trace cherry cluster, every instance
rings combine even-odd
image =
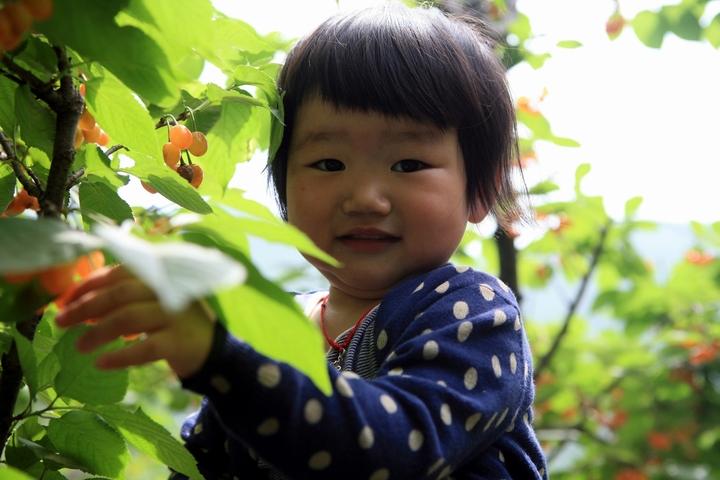
[[[53,9],[53,0],[20,0],[20,1],[5,4],[0,11],[0,58],[2,55],[1,51],[10,51],[16,48],[32,25],[35,20],[47,20],[52,15]]]
[[[206,137],[202,132],[198,131],[191,132],[189,128],[184,125],[176,123],[168,129],[168,141],[162,147],[163,158],[166,165],[175,171],[195,188],[199,187],[203,180],[204,176],[202,168],[197,164],[193,163],[189,155],[196,157],[204,156],[208,149],[208,142]],[[149,193],[157,193],[154,189],[142,181],[142,185]],[[187,161],[183,158],[183,152],[185,152]]]

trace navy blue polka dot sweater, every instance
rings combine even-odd
[[[545,460],[531,425],[533,395],[532,360],[515,297],[500,280],[469,268],[449,265],[407,281],[390,291],[376,310],[364,320],[349,346],[343,371],[327,366],[333,387],[332,396],[324,396],[307,377],[291,366],[266,358],[219,327],[210,357],[197,376],[183,381],[183,386],[205,396],[202,408],[185,421],[181,434],[206,479],[292,478],[381,480],[386,479],[548,479]]]

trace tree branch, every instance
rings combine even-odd
[[[568,331],[570,323],[574,316],[578,306],[583,297],[588,284],[604,248],[607,235],[612,222],[611,220],[603,228],[600,233],[600,239],[593,252],[591,262],[587,272],[582,279],[579,289],[569,308],[561,329],[556,336],[550,349],[539,361],[534,371],[534,379],[537,379],[540,374],[549,364],[556,353],[564,337]]]
[[[75,87],[70,71],[70,63],[65,50],[59,47],[53,47],[58,58],[58,67],[60,74],[60,88],[56,91],[52,103],[44,98],[56,113],[56,133],[53,148],[53,155],[45,193],[40,200],[41,212],[43,216],[59,217],[65,201],[66,189],[71,168],[75,155],[74,143],[75,133],[84,103],[82,96]]]
[[[521,299],[521,294],[518,287],[517,266],[517,249],[515,248],[514,241],[503,228],[499,227],[495,234],[495,238],[498,248],[500,268],[499,277],[515,294],[519,303]]]
[[[2,453],[11,432],[14,420],[13,413],[18,394],[22,385],[23,371],[20,362],[16,344],[13,339],[9,350],[0,360],[2,367],[2,372],[0,376],[0,457],[2,457]],[[37,326],[43,315],[36,315],[23,322],[17,324],[17,330],[26,338],[31,341],[33,340]]]

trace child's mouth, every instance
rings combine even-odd
[[[399,241],[400,237],[390,235],[378,234],[352,234],[338,237],[338,239],[343,245],[352,250],[367,252],[379,252],[385,250],[391,245]]]

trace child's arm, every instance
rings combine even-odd
[[[161,307],[154,293],[144,284],[123,267],[101,269],[91,274],[67,299],[67,306],[55,317],[59,327],[70,327],[94,318],[99,322],[77,341],[77,350],[87,353],[121,336],[143,333],[147,336],[140,341],[121,349],[100,356],[97,361],[99,368],[114,369],[165,359],[180,378],[191,376],[198,371],[208,357],[213,342],[214,322],[200,304],[195,304],[183,312],[176,315],[169,315]]]

